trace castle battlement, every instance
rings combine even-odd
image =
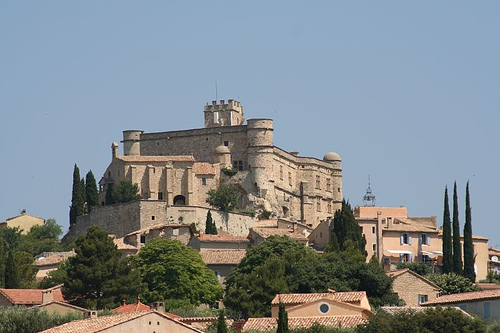
[[[217,101],[212,101],[213,104],[207,103],[204,108],[205,128],[214,127],[231,126],[235,126],[242,125],[244,121],[243,112],[243,108],[239,102],[230,98],[225,104],[225,100],[220,100],[220,104],[217,104]]]
[[[226,104],[224,100],[220,100],[220,104],[217,103],[217,101],[212,101],[212,104],[208,103],[207,102],[204,108],[204,111],[212,112],[221,111],[234,111],[238,112],[243,113],[243,108],[241,105],[241,103],[235,100],[231,99],[229,99]]]

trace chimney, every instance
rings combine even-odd
[[[119,156],[119,146],[117,142],[113,142],[111,147],[112,149],[112,158],[113,160]]]
[[[26,213],[26,209],[22,209],[21,214],[21,215],[25,215]]]
[[[299,152],[294,150],[295,151],[290,151],[290,154],[294,156],[298,156],[299,154]]]
[[[83,317],[85,319],[93,319],[97,318],[97,311],[93,310],[89,310],[89,311],[84,312]]]
[[[393,218],[391,217],[387,217],[388,229],[392,229],[393,225]]]
[[[164,313],[165,311],[165,307],[164,302],[154,302],[151,307],[152,309],[157,311],[160,312]]]
[[[49,290],[43,290],[42,293],[42,304],[46,304],[52,302],[54,299],[53,294],[53,290],[51,289],[47,289]]]

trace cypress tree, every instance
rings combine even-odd
[[[98,206],[98,193],[97,184],[94,176],[91,170],[86,174],[85,183],[85,189],[86,199],[88,210],[89,211],[91,211],[92,207]]]
[[[74,169],[73,176],[72,197],[70,211],[70,226],[76,222],[76,217],[84,214],[85,192],[84,184],[83,186],[80,177],[79,169],[75,163]]]
[[[5,288],[5,277],[6,261],[6,257],[7,245],[4,240],[0,238],[0,288]]]
[[[205,233],[208,234],[218,235],[217,229],[215,225],[215,223],[212,218],[211,212],[210,209],[207,213],[206,220]]]
[[[366,257],[367,253],[365,248],[366,246],[366,240],[361,230],[357,221],[355,219],[350,204],[344,200],[343,200],[341,209],[336,211],[334,215],[333,228],[328,247],[329,251],[336,251],[336,248],[343,252],[351,246],[358,250]]]
[[[460,230],[459,221],[457,188],[455,181],[454,185],[453,202],[453,217],[452,221],[453,233],[453,272],[461,276],[463,272],[462,265],[462,258]]]
[[[448,273],[452,272],[453,263],[452,250],[452,242],[451,221],[449,208],[449,204],[447,187],[445,187],[444,202],[443,225],[442,247],[443,253],[443,264],[442,268],[444,273]]]
[[[285,305],[284,304],[280,302],[279,305],[279,310],[277,322],[277,328],[276,333],[285,333],[289,332],[288,323],[288,317],[287,313],[285,309]]]
[[[474,283],[476,276],[474,270],[474,253],[472,237],[471,211],[470,203],[469,186],[469,182],[467,182],[466,189],[466,209],[465,214],[464,237],[464,243],[463,247],[464,253],[464,276]]]
[[[224,314],[224,310],[220,310],[219,313],[217,324],[217,333],[228,333],[228,329],[226,323]]]
[[[19,268],[12,252],[13,251],[9,251],[6,264],[5,271],[5,288],[10,289],[15,289],[20,288],[21,283],[20,282],[21,279],[20,276]]]
[[[107,186],[105,198],[105,204],[108,205],[115,204],[116,202],[113,195],[113,184],[108,183]]]

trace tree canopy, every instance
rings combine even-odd
[[[84,214],[84,206],[86,198],[85,191],[85,187],[83,181],[80,177],[79,167],[75,164],[74,167],[73,175],[72,196],[70,210],[70,224],[76,223],[76,218]]]
[[[99,205],[98,198],[98,190],[96,181],[94,176],[91,170],[86,174],[85,183],[85,190],[87,207],[87,211],[91,211],[93,207],[97,206]]]
[[[360,228],[358,223],[355,219],[350,204],[343,199],[341,209],[335,212],[333,222],[333,228],[330,237],[330,241],[327,248],[330,251],[338,252],[347,250],[349,246],[357,249],[366,257],[367,253],[365,248],[366,244],[366,240]]]
[[[214,272],[207,268],[199,253],[176,240],[156,238],[146,243],[134,260],[140,272],[142,280],[147,286],[144,298],[149,302],[164,300],[166,308],[187,307],[193,307],[202,304],[211,304],[222,297],[222,288]]]
[[[474,249],[472,237],[472,227],[471,212],[470,201],[469,186],[469,182],[467,182],[466,189],[466,210],[465,214],[464,235],[464,241],[463,245],[464,253],[464,268],[463,275],[468,278],[471,282],[475,282],[476,276],[474,269]]]
[[[138,185],[126,180],[122,180],[116,184],[112,187],[112,191],[113,203],[124,203],[136,200],[140,200],[141,198],[139,191]]]
[[[217,235],[218,233],[215,223],[212,218],[212,216],[210,210],[207,213],[206,219],[205,232],[207,234],[212,234]]]
[[[212,189],[207,192],[207,197],[206,202],[212,206],[220,210],[225,211],[231,211],[235,209],[238,203],[238,197],[239,189],[237,185],[229,183],[224,183],[219,185],[218,189]]]
[[[90,226],[86,235],[81,236],[76,240],[75,247],[76,256],[69,258],[69,265],[63,291],[66,299],[70,299],[73,304],[89,308],[111,308],[120,304],[123,300],[134,301],[142,290],[138,271],[134,269],[126,259],[121,259],[121,255],[106,231],[97,226]]]
[[[468,278],[458,275],[454,273],[449,273],[445,274],[432,274],[425,276],[430,280],[441,288],[441,295],[460,293],[474,291],[479,291],[480,289],[473,284]]]

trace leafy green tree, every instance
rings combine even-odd
[[[70,225],[76,223],[76,218],[84,214],[85,194],[85,188],[82,184],[82,180],[81,180],[78,166],[75,163],[74,167],[73,176],[72,197],[70,209]]]
[[[210,210],[207,213],[206,219],[205,232],[207,234],[212,234],[217,235],[218,233],[215,223],[212,218],[212,216]]]
[[[16,289],[21,287],[21,281],[18,263],[17,262],[14,257],[13,251],[9,250],[6,263],[5,274],[5,288],[10,289]]]
[[[479,291],[480,289],[473,284],[469,279],[454,273],[448,273],[446,274],[432,274],[425,276],[430,280],[441,288],[441,295],[445,295],[452,294],[468,292],[473,291]]]
[[[20,243],[23,236],[20,229],[17,227],[12,228],[8,227],[2,227],[4,228],[0,228],[0,239],[3,239],[7,248],[14,251],[18,249]]]
[[[212,189],[207,192],[207,197],[206,202],[212,206],[220,210],[225,211],[231,211],[235,209],[238,203],[238,199],[239,189],[237,185],[228,183],[226,184],[220,184],[216,190]]]
[[[394,315],[384,314],[378,314],[370,319],[368,324],[357,327],[356,331],[359,333],[377,333],[381,332],[388,333],[398,333],[402,332],[415,333],[447,333],[451,332],[464,333],[482,333],[486,332],[486,328],[481,319],[472,317],[465,315],[459,310],[449,307],[444,308],[438,307],[436,308],[430,308],[420,312],[408,311],[403,311]]]
[[[327,250],[337,252],[346,250],[348,246],[353,246],[357,249],[366,257],[367,253],[365,249],[366,244],[366,240],[360,229],[358,222],[355,219],[350,204],[344,200],[343,200],[341,209],[335,212],[333,222],[333,229],[330,236],[330,241]]]
[[[21,306],[14,307],[4,307],[0,309],[0,333],[17,333],[21,332],[26,333],[36,333],[75,320],[82,319],[82,315],[79,313],[70,313],[63,315],[55,313],[49,313],[37,307],[26,308]]]
[[[116,184],[113,188],[112,196],[115,203],[126,203],[131,201],[140,200],[141,198],[138,185],[126,180],[123,180]]]
[[[69,269],[69,262],[70,261],[66,260],[60,264],[58,269],[50,271],[43,279],[39,284],[38,288],[42,289],[46,289],[62,284],[64,284],[67,279],[67,272]]]
[[[465,214],[464,237],[464,242],[463,246],[464,250],[464,276],[468,278],[471,282],[475,282],[476,276],[474,269],[474,251],[472,237],[471,207],[470,206],[469,183],[467,181],[466,190],[466,210]]]
[[[396,268],[399,269],[403,269],[407,268],[418,274],[422,276],[424,276],[431,273],[431,269],[428,264],[415,262],[409,263],[400,262],[396,264]]]
[[[288,315],[286,311],[285,306],[284,304],[280,302],[279,305],[279,309],[277,321],[277,333],[287,333],[289,332],[288,323]]]
[[[228,330],[225,319],[224,310],[220,310],[219,313],[217,323],[217,333],[228,333]]]
[[[98,192],[97,183],[95,178],[91,170],[86,174],[85,183],[85,190],[87,206],[88,211],[90,212],[92,208],[99,205],[98,196]]]
[[[36,288],[36,276],[38,269],[33,265],[34,261],[34,257],[30,253],[24,252],[16,252],[14,257],[19,274],[20,288]]]
[[[145,295],[148,302],[164,300],[167,308],[173,308],[185,306],[192,307],[202,304],[211,304],[222,297],[222,288],[213,271],[207,268],[199,253],[176,240],[156,238],[146,243],[134,260],[140,271],[142,281],[146,283],[148,289]]]
[[[126,259],[121,259],[121,255],[106,231],[97,226],[90,226],[86,235],[80,236],[77,240],[75,246],[76,255],[69,258],[69,266],[63,290],[66,299],[70,299],[72,303],[84,307],[102,309],[118,306],[124,299],[133,302],[142,291],[142,287],[138,273]]]
[[[443,266],[442,264],[443,273],[451,273],[453,270],[453,259],[452,240],[451,221],[449,208],[447,187],[445,187],[444,202],[443,225],[442,247],[443,253]]]
[[[453,272],[460,275],[463,273],[462,262],[461,239],[460,235],[459,216],[458,207],[457,186],[455,181],[454,185],[453,202],[453,218],[452,222],[453,230]]]
[[[29,253],[34,256],[44,252],[60,251],[60,245],[59,238],[62,233],[62,229],[61,228],[54,219],[48,219],[44,225],[34,225],[27,234],[21,237],[20,243],[18,249]]]

